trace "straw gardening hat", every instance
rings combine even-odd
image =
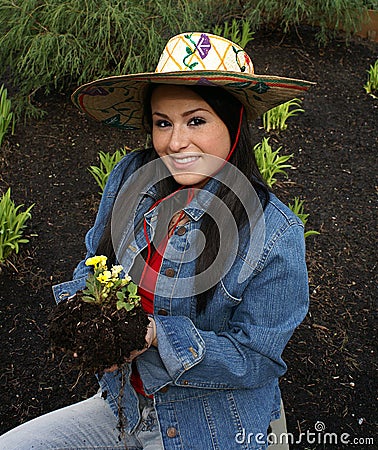
[[[197,85],[218,86],[230,92],[244,105],[249,120],[253,120],[268,110],[303,94],[313,83],[307,81],[282,77],[255,74],[251,59],[245,51],[238,45],[222,37],[202,32],[189,32],[172,37],[165,46],[155,72],[124,75],[103,78],[81,86],[72,95],[72,102],[87,115],[104,124],[127,130],[143,130],[147,128],[144,121],[144,101],[148,86],[152,83],[180,85]]]

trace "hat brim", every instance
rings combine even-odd
[[[308,81],[283,77],[215,71],[187,71],[185,72],[148,73],[114,76],[97,80],[81,86],[72,95],[72,100],[75,105],[86,114],[94,119],[107,125],[126,130],[146,130],[144,120],[144,102],[147,88],[152,83],[182,85],[197,85],[218,86],[224,88],[237,98],[244,106],[249,120],[254,120],[267,111],[279,105],[299,96],[309,89],[314,83]]]

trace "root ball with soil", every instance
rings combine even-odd
[[[140,303],[140,298],[137,294],[137,287],[127,275],[121,279],[122,266],[113,266],[109,271],[106,265],[106,257],[100,256],[87,259],[86,265],[94,265],[94,273],[89,274],[85,290],[77,292],[73,298],[58,304],[49,317],[48,326],[48,331],[51,344],[53,350],[62,350],[72,357],[74,362],[83,370],[97,372],[115,365],[121,366],[130,355],[131,351],[143,349],[146,345],[145,338],[149,320]]]

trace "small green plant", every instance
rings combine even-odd
[[[92,175],[95,179],[101,190],[99,195],[102,195],[105,185],[107,181],[112,170],[115,166],[130,150],[127,146],[122,149],[117,150],[112,154],[104,151],[99,152],[100,166],[90,166],[88,170]]]
[[[298,216],[304,225],[305,227],[308,219],[309,215],[309,214],[304,213],[304,201],[299,199],[300,198],[296,197],[294,198],[294,202],[293,204],[289,203],[288,205],[291,210]],[[320,233],[314,230],[307,230],[309,231],[305,231],[304,236],[306,238],[311,235],[319,235]]]
[[[107,268],[107,256],[99,255],[87,259],[86,265],[94,267],[94,273],[89,275],[86,281],[86,287],[83,292],[82,300],[88,303],[94,303],[101,306],[109,303],[117,299],[116,303],[117,311],[123,308],[127,311],[130,311],[140,304],[141,298],[137,293],[137,285],[131,281],[131,277],[127,275],[123,278],[119,277],[124,268],[120,265],[113,265],[110,270]]]
[[[16,206],[14,202],[11,199],[11,191],[10,187],[4,195],[0,199],[0,265],[6,261],[12,252],[18,253],[20,244],[29,243],[28,239],[23,238],[23,231],[26,225],[26,221],[31,217],[30,211],[34,205],[30,206],[25,212],[19,212],[19,210],[23,205]]]
[[[273,150],[269,143],[269,138],[263,138],[262,142],[255,145],[254,150],[255,155],[257,164],[259,168],[261,174],[268,186],[271,187],[275,184],[277,180],[275,177],[276,174],[281,173],[287,176],[287,174],[284,169],[290,168],[294,167],[286,162],[293,157],[293,154],[289,155],[278,155],[282,147],[280,147],[274,151]]]
[[[378,98],[378,60],[376,60],[374,65],[371,65],[369,70],[367,71],[368,75],[368,79],[365,85],[364,86],[365,91],[374,98]]]
[[[220,35],[227,39],[228,39],[237,44],[244,49],[254,38],[254,31],[251,30],[251,25],[248,19],[244,19],[238,20],[233,18],[230,26],[228,21],[224,22],[223,25],[219,25],[215,26],[213,30],[214,34]]]
[[[272,130],[276,130],[281,131],[287,128],[287,123],[288,118],[296,115],[301,112],[305,112],[301,107],[301,100],[296,98],[289,101],[269,110],[263,114],[262,118],[263,124],[264,129],[268,132]]]
[[[0,147],[1,147],[4,137],[12,121],[12,135],[14,132],[14,118],[13,113],[11,110],[11,100],[7,96],[7,90],[3,84],[0,88]]]

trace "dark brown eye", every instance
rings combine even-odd
[[[169,122],[166,120],[157,120],[154,124],[156,127],[163,128],[170,126],[170,122]]]
[[[197,126],[206,123],[204,119],[196,117],[191,119],[190,120],[188,124],[191,125]]]

